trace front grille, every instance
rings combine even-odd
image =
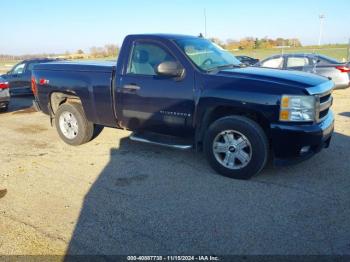
[[[333,102],[333,98],[331,94],[331,90],[327,92],[322,94],[316,95],[317,99],[317,121],[319,122],[323,120],[327,115]]]
[[[323,111],[319,112],[319,121],[322,121],[323,118],[326,117],[329,111],[329,108]]]
[[[325,96],[320,97],[320,103],[324,103],[328,101],[331,96],[330,92],[328,95],[323,95]]]
[[[326,81],[318,85],[308,88],[307,89],[308,93],[311,95],[315,96],[316,100],[316,122],[318,123],[325,119],[326,118],[329,112],[333,102],[332,93],[333,87],[334,89],[334,82],[332,81]]]

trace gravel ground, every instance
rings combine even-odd
[[[208,166],[203,156],[190,151],[184,152],[128,141],[129,132],[105,128],[94,141],[79,147],[72,147],[63,143],[49,123],[48,117],[30,108],[31,97],[13,98],[9,113],[0,114],[0,185],[8,187],[8,193],[0,202],[0,255],[17,254],[127,254],[217,254],[350,254],[350,163],[349,159],[350,145],[350,89],[335,92],[334,110],[336,117],[336,130],[330,147],[311,159],[298,165],[281,168],[268,167],[258,176],[249,181],[232,180],[215,174]]]

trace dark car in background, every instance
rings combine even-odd
[[[10,98],[9,85],[7,81],[1,77],[0,78],[0,112],[7,111],[10,100]]]
[[[1,75],[2,78],[8,82],[10,89],[10,93],[13,95],[19,95],[32,94],[31,87],[31,73],[34,65],[41,63],[52,62],[52,61],[56,61],[59,59],[40,58],[42,59],[31,59],[22,61],[14,66],[10,71],[3,75]]]
[[[332,58],[323,55],[315,54],[286,54],[282,55],[275,55],[265,59],[255,65],[255,66],[288,70],[294,70],[307,72],[316,74],[332,79],[335,84],[335,89],[342,89],[350,87],[350,67],[349,63],[342,63]]]
[[[254,58],[247,56],[236,56],[237,59],[242,63],[248,66],[254,65],[259,62],[259,59]]]

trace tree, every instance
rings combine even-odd
[[[85,53],[84,52],[82,49],[78,49],[80,50],[77,50],[77,54],[81,55]]]
[[[256,37],[254,44],[254,49],[259,49],[261,45],[261,40],[260,40],[257,38]]]
[[[274,48],[272,47],[276,46],[276,41],[268,38],[269,37],[266,37],[260,40],[260,48],[264,49],[267,48]]]
[[[90,50],[90,55],[93,57],[97,57],[98,53],[97,47],[93,46],[95,47],[91,47]]]
[[[69,51],[66,51],[64,55],[66,59],[71,59],[71,55]]]
[[[302,46],[300,40],[296,38],[291,38],[293,39],[288,39],[287,41],[289,46],[296,47],[300,47]]]
[[[91,47],[90,50],[90,55],[95,58],[100,58],[107,57],[107,53],[105,49],[106,48],[100,47]]]
[[[214,37],[213,37],[209,39],[210,41],[218,45],[223,48],[225,48],[225,45],[223,41],[218,38]]]
[[[255,45],[255,39],[252,37],[247,37],[245,38],[244,38],[239,41],[239,45],[240,49],[253,49]]]
[[[279,46],[286,46],[284,45],[288,44],[286,40],[282,38],[277,38],[276,41],[276,45]]]
[[[229,50],[235,50],[239,49],[239,41],[232,39],[228,39],[226,42],[226,49]]]
[[[119,51],[119,47],[116,45],[112,44],[109,44],[105,45],[105,47],[106,55],[110,57],[111,56],[115,57],[116,56],[118,55]]]

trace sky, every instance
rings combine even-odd
[[[267,0],[162,0],[123,0],[0,0],[0,30],[1,34],[0,49],[0,54],[11,54],[15,55],[26,54],[75,52],[78,48],[87,51],[93,46],[103,46],[111,43],[121,45],[124,37],[129,34],[138,33],[177,33],[195,35],[205,31],[204,20],[204,8],[207,15],[207,37],[217,37],[224,40],[229,39],[238,39],[249,36],[262,38],[266,36],[273,38],[281,37],[288,38],[299,38],[304,45],[317,44],[319,33],[319,14],[325,14],[322,43],[347,43],[350,36],[349,20],[350,8],[350,0],[285,0],[281,1]]]

